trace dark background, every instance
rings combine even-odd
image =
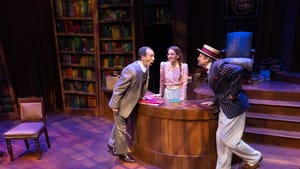
[[[241,17],[228,18],[225,14],[226,5],[225,1],[214,0],[208,1],[193,1],[183,2],[180,0],[172,0],[173,5],[172,7],[175,31],[168,32],[169,27],[154,28],[142,26],[140,13],[136,13],[136,27],[137,49],[142,45],[152,44],[157,56],[155,64],[152,69],[155,70],[159,69],[159,62],[166,59],[166,50],[169,45],[177,44],[182,48],[186,57],[185,62],[188,63],[190,72],[193,73],[197,67],[196,62],[197,55],[196,48],[201,48],[204,43],[214,46],[219,49],[225,48],[225,37],[227,32],[236,31],[249,31],[253,32],[253,47],[256,51],[255,63],[258,64],[264,59],[270,57],[278,59],[283,63],[287,71],[292,72],[300,72],[300,68],[298,65],[300,61],[300,15],[299,11],[300,3],[296,0],[290,0],[286,1],[278,0],[263,0],[259,1],[258,15],[249,17],[245,16]],[[16,1],[0,1],[0,37],[2,40],[5,54],[11,76],[12,85],[15,91],[16,97],[33,96],[44,96],[47,110],[53,110],[61,108],[61,99],[59,77],[56,56],[50,5],[48,0],[20,0]],[[136,12],[142,12],[137,0]],[[152,81],[151,87],[158,85],[156,81]],[[162,30],[166,29],[168,34]]]

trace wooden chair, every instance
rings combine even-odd
[[[13,153],[12,145],[11,144],[11,140],[18,139],[23,139],[25,143],[27,149],[29,149],[29,146],[28,139],[33,139],[35,143],[38,159],[41,159],[41,152],[39,138],[42,133],[44,133],[48,147],[49,148],[51,147],[49,139],[46,125],[46,121],[44,111],[44,105],[43,98],[41,97],[28,97],[24,98],[18,98],[18,103],[21,122],[21,123],[4,133],[4,138],[5,138],[10,159],[12,161],[14,160]]]

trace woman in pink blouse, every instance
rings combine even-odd
[[[186,98],[186,94],[188,79],[188,66],[186,63],[182,63],[180,60],[183,56],[183,54],[180,48],[176,46],[170,46],[168,49],[168,53],[167,55],[168,61],[164,62],[161,62],[160,67],[160,85],[159,96],[169,100],[185,100]]]

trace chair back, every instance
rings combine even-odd
[[[227,33],[226,44],[226,50],[225,57],[229,57],[250,58],[251,56],[252,38],[252,32],[248,32],[238,31],[240,32],[235,32]]]
[[[21,120],[24,121],[41,121],[45,122],[44,107],[43,97],[26,97],[24,98],[18,98],[19,111]]]

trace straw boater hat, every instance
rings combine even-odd
[[[202,49],[197,48],[198,51],[203,54],[215,60],[218,60],[220,56],[220,51],[206,44],[204,44],[202,48]]]

